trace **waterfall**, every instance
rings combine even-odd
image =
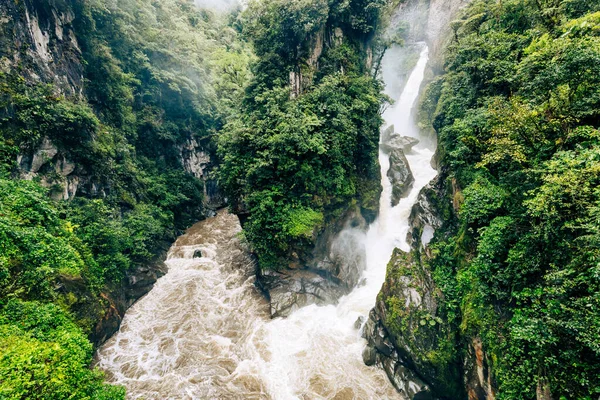
[[[110,382],[126,385],[130,399],[358,399],[401,398],[380,368],[364,366],[361,354],[366,343],[354,325],[358,317],[367,316],[385,279],[386,266],[395,246],[407,250],[408,217],[419,192],[436,174],[429,164],[434,151],[417,145],[407,156],[415,179],[412,190],[397,206],[391,207],[391,185],[386,175],[389,165],[388,155],[380,151],[383,190],[379,217],[370,227],[366,236],[367,266],[360,284],[336,305],[303,307],[287,318],[269,319],[267,305],[254,288],[250,261],[237,234],[241,230],[236,217],[222,210],[216,217],[199,223],[178,239],[171,249],[168,258],[169,273],[158,281],[153,290],[127,312],[120,331],[98,351],[96,365],[107,373]],[[419,59],[401,94],[387,93],[398,100],[383,114],[387,124],[394,124],[397,131],[406,136],[419,136],[410,115],[417,98],[428,59],[428,48],[424,44]],[[388,57],[383,63],[384,73],[387,65],[393,65],[395,60]],[[203,257],[193,259],[194,251],[200,249]]]

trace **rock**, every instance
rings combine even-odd
[[[436,350],[438,345],[439,324],[444,324],[443,320],[437,316],[437,305],[439,298],[439,292],[436,288],[427,265],[422,264],[417,252],[406,253],[399,249],[395,249],[388,267],[388,275],[380,293],[376,306],[370,313],[362,332],[369,345],[377,351],[377,364],[382,366],[387,375],[399,392],[409,399],[432,399],[446,394],[450,398],[464,398],[463,393],[451,384],[461,380],[459,369],[451,370],[453,377],[447,380],[439,374],[440,368],[448,368],[447,364],[435,365],[424,355]],[[385,325],[392,314],[398,315],[398,320],[401,324],[401,328]],[[392,297],[397,300],[393,304],[386,301]]]
[[[401,150],[405,153],[409,153],[415,145],[416,146],[419,142],[419,140],[415,138],[406,136],[402,136],[394,132],[387,141],[383,141],[380,145],[380,148],[386,153],[390,153],[395,150]]]
[[[492,377],[491,364],[483,347],[483,343],[479,337],[473,337],[469,344],[463,362],[464,380],[467,393],[470,399],[491,400],[495,399],[494,383]]]
[[[33,156],[29,170],[26,172],[33,173],[37,173],[43,165],[52,160],[54,156],[58,153],[58,149],[54,145],[48,138],[44,138],[40,146]]]
[[[64,177],[68,176],[69,175],[75,170],[76,164],[68,160],[63,156],[56,161],[55,165],[55,169],[56,173]]]
[[[437,230],[441,228],[443,224],[443,219],[442,215],[444,206],[448,208],[448,204],[441,204],[437,199],[447,198],[440,187],[442,180],[438,177],[422,189],[415,204],[413,205],[409,219],[410,229],[407,237],[407,241],[410,246],[415,249],[421,247],[427,250],[427,246]]]
[[[359,330],[361,328],[365,321],[365,317],[363,316],[359,316],[355,322],[354,324],[354,328],[357,330]]]
[[[263,290],[267,292],[270,303],[270,309],[272,318],[288,316],[299,308],[314,304],[320,305],[333,304],[343,295],[348,293],[348,289],[342,285],[321,275],[318,271],[308,270],[285,270],[283,271],[265,271],[260,278],[260,284]]]
[[[374,336],[373,337],[373,341],[374,345],[378,352],[382,354],[387,357],[391,357],[391,356],[394,351],[394,346],[390,341],[384,328],[380,325],[378,326]]]
[[[203,257],[202,251],[200,249],[196,249],[198,250],[195,250],[193,254],[193,258],[199,258]]]
[[[363,351],[362,354],[363,361],[365,365],[370,366],[374,365],[376,362],[377,357],[376,359],[377,354],[375,348],[374,348],[370,346],[366,346]]]
[[[399,203],[400,199],[407,196],[414,182],[414,178],[407,159],[402,150],[398,149],[394,149],[390,154],[389,158],[390,162],[390,167],[387,173],[387,175],[392,185],[392,206],[395,206]]]

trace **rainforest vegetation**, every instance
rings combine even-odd
[[[73,25],[81,52],[85,80],[82,95],[66,95],[54,85],[29,82],[20,75],[27,65],[0,73],[0,399],[123,399],[123,389],[104,385],[102,375],[89,369],[93,349],[88,337],[108,307],[107,293],[117,287],[131,269],[153,262],[185,228],[205,216],[202,181],[183,171],[179,154],[181,146],[192,139],[214,154],[214,138],[236,106],[249,75],[250,50],[240,38],[236,12],[226,19],[196,8],[193,2],[170,0],[160,2],[127,0],[118,1],[75,0],[34,2],[38,15],[74,13]],[[18,156],[32,152],[48,139],[71,164],[82,182],[75,198],[68,201],[52,201],[61,190],[61,177],[48,162],[32,181],[20,179]]]
[[[455,218],[448,218],[444,231],[437,234],[432,264],[434,279],[443,292],[443,313],[450,326],[446,360],[462,356],[458,351],[471,338],[480,336],[489,359],[499,399],[533,399],[547,392],[560,399],[592,399],[600,395],[600,87],[600,2],[548,0],[516,1],[477,0],[467,8],[463,17],[452,24],[454,37],[445,54],[444,74],[429,85],[422,102],[422,112],[438,133],[443,178],[451,195],[439,208],[456,206]]]
[[[216,182],[243,221],[244,236],[264,269],[284,268],[294,254],[309,250],[320,231],[355,204],[369,220],[376,217],[381,176],[377,160],[383,86],[373,70],[383,43],[377,36],[388,11],[400,2],[380,0],[252,0],[246,9],[220,15],[198,8],[191,0],[51,0],[15,3],[19,7],[35,7],[37,15],[71,14],[84,78],[80,94],[26,78],[27,63],[0,72],[0,399],[124,399],[125,389],[105,384],[103,375],[92,368],[94,329],[110,307],[110,294],[121,289],[129,272],[157,261],[180,232],[206,216],[206,181]],[[593,0],[474,0],[452,25],[443,70],[425,89],[421,105],[421,123],[432,125],[438,135],[440,173],[450,198],[440,199],[438,207],[447,219],[431,244],[433,279],[441,292],[440,313],[433,325],[446,326],[443,347],[430,362],[459,368],[468,340],[479,336],[488,355],[498,399],[533,399],[544,390],[564,399],[596,399],[600,394],[600,81],[600,2]],[[74,198],[63,199],[65,164],[47,163],[33,175],[24,176],[23,160],[49,141],[82,182]],[[184,169],[182,152],[190,143],[212,156],[211,175],[200,179]],[[0,47],[10,49],[12,32],[2,31]],[[27,47],[14,50],[26,59]]]
[[[220,170],[221,181],[237,209],[248,215],[244,228],[245,234],[258,256],[261,268],[278,269],[285,266],[292,253],[310,247],[319,231],[353,201],[358,200],[367,213],[376,214],[379,194],[379,169],[377,161],[381,106],[384,100],[380,81],[370,74],[370,67],[365,63],[367,41],[374,36],[385,1],[375,0],[289,2],[282,0],[252,3],[247,11],[249,20],[247,28],[248,36],[252,39],[258,60],[253,66],[253,76],[244,99],[242,110],[224,129],[219,138],[219,152],[223,160]],[[290,89],[290,75],[299,81],[299,87]]]

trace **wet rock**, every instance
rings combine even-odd
[[[381,326],[377,326],[375,333],[372,338],[373,343],[378,352],[379,352],[385,356],[390,357],[394,351],[394,347],[387,335],[387,333],[384,328],[380,325]]]
[[[384,143],[388,142],[392,136],[393,135],[395,134],[395,127],[394,125],[390,125],[390,126],[386,128],[381,131],[381,142]]]
[[[363,351],[362,354],[363,361],[365,365],[370,366],[374,365],[376,363],[377,355],[375,348],[374,348],[370,346],[366,346]]]
[[[333,304],[343,295],[348,293],[348,290],[342,285],[322,275],[316,271],[308,270],[286,270],[282,271],[265,271],[261,277],[262,286],[263,290],[267,291],[270,302],[270,309],[272,318],[288,316],[298,309],[313,304],[322,305]]]
[[[202,251],[199,249],[198,249],[194,251],[193,258],[199,258],[203,257]]]
[[[392,206],[395,206],[399,203],[400,199],[407,196],[414,182],[414,178],[407,159],[402,150],[398,149],[394,149],[390,154],[389,158],[390,162],[390,167],[387,173],[387,175],[392,185]]]
[[[411,211],[409,219],[410,229],[407,237],[407,241],[412,248],[417,248],[422,247],[426,249],[435,232],[442,227],[444,208],[449,208],[449,204],[440,202],[438,199],[445,199],[446,195],[442,192],[440,176],[439,176],[422,189]]]
[[[363,333],[369,345],[377,350],[377,364],[381,365],[397,390],[409,399],[425,399],[446,396],[450,398],[465,398],[466,394],[454,384],[462,379],[461,371],[452,364],[437,364],[425,356],[433,351],[439,351],[439,329],[446,322],[437,315],[441,293],[436,287],[427,264],[423,262],[418,253],[414,251],[407,253],[399,249],[395,249],[389,264],[387,277],[383,285],[375,308],[371,311],[363,329]],[[390,315],[396,315],[397,325],[389,325]],[[444,375],[438,372],[443,369]],[[395,301],[389,302],[392,297]]]
[[[357,330],[359,330],[361,328],[365,321],[365,317],[363,316],[359,316],[355,322],[354,324],[354,328]]]
[[[406,136],[402,136],[394,132],[387,141],[383,142],[379,145],[383,151],[388,154],[395,150],[400,150],[405,153],[409,153],[415,145],[416,146],[419,142],[419,140],[415,138]]]

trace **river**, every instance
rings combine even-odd
[[[415,178],[413,189],[396,207],[391,207],[391,185],[386,175],[389,165],[388,156],[380,151],[383,189],[379,216],[366,233],[367,265],[361,284],[335,305],[303,307],[286,318],[270,319],[267,303],[254,286],[254,267],[238,234],[241,230],[238,219],[223,209],[214,217],[196,224],[175,242],[169,252],[167,262],[170,271],[159,280],[151,291],[128,310],[119,331],[98,350],[95,365],[106,373],[109,382],[126,386],[129,399],[386,399],[401,398],[380,368],[364,366],[361,354],[366,343],[354,325],[359,316],[367,316],[385,279],[386,266],[395,246],[407,250],[408,217],[419,192],[436,174],[429,164],[434,151],[418,145],[407,157]],[[387,125],[394,124],[397,132],[409,136],[419,136],[409,115],[417,99],[428,59],[428,49],[423,46],[419,59],[401,93],[387,93],[398,101],[383,114]],[[396,53],[390,51],[383,63],[383,77],[387,81],[395,61]],[[193,258],[195,250],[202,251],[202,257]]]

